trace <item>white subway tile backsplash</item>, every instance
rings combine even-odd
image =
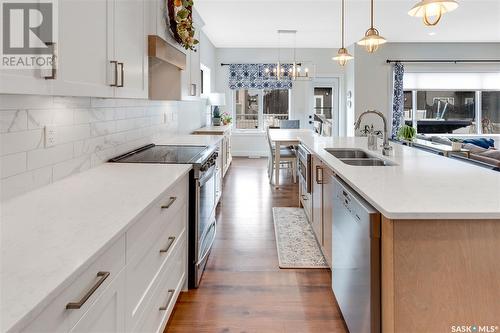
[[[1,178],[9,177],[26,171],[26,152],[19,153],[2,156],[0,159]]]
[[[4,200],[104,163],[111,158],[150,143],[153,136],[159,134],[176,135],[179,131],[178,123],[182,123],[182,134],[188,133],[200,126],[196,121],[191,123],[190,119],[198,119],[193,114],[202,109],[201,102],[154,101],[129,99],[114,99],[83,97],[36,96],[20,95],[0,95],[0,140],[1,198]],[[49,148],[44,148],[44,128],[48,125],[54,126],[56,131],[56,145]],[[182,121],[179,120],[178,111],[182,110]]]
[[[27,166],[28,170],[38,169],[39,168],[50,165],[67,160],[71,159],[73,156],[73,143],[66,143],[68,144],[57,145],[53,147],[49,148],[40,149],[34,150],[27,152]]]
[[[43,147],[43,130],[33,130],[31,131],[26,131],[7,133],[0,134],[1,142],[0,147],[1,145],[0,155],[5,155],[19,152],[23,152]]]
[[[1,179],[0,194],[1,200],[5,200],[10,198],[27,192],[46,185],[50,184],[52,181],[52,167],[47,167],[23,173],[10,177]]]
[[[0,113],[0,133],[13,132],[27,130],[27,112],[24,110],[6,110]]]
[[[91,165],[91,159],[90,155],[86,155],[60,163],[54,165],[53,170],[53,182],[58,180],[77,173],[90,169]]]

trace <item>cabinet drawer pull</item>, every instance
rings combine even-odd
[[[317,165],[316,168],[316,172],[315,176],[317,184],[322,184],[323,180],[323,170],[321,166]],[[321,170],[321,179],[319,179],[319,173]]]
[[[118,81],[118,73],[117,66],[118,62],[113,60],[109,62],[114,65],[114,82],[111,84],[109,85],[112,87],[117,87]]]
[[[121,81],[120,79],[121,83],[116,87],[124,87],[124,63],[120,62],[118,62],[117,65],[120,66],[120,75]]]
[[[163,253],[167,253],[174,242],[176,237],[174,236],[172,236],[168,238],[169,241],[166,248],[164,249],[162,249],[158,252]]]
[[[162,209],[166,209],[170,208],[172,204],[176,201],[177,197],[170,197],[169,201],[166,205],[162,205],[161,207]]]
[[[49,76],[44,76],[43,78],[46,80],[55,80],[57,77],[56,60],[56,43],[54,42],[46,42],[48,43],[44,43],[48,46],[52,46],[52,54],[51,75]]]
[[[169,306],[175,291],[175,289],[170,289],[168,290],[169,296],[165,306],[159,307],[159,311],[165,311],[167,310]]]
[[[110,272],[105,272],[101,271],[97,273],[97,277],[101,277],[100,278],[88,292],[83,296],[81,300],[75,303],[69,303],[66,305],[66,309],[80,309],[85,303],[92,295],[110,275]]]

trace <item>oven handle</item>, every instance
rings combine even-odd
[[[211,242],[209,247],[208,247],[206,252],[203,254],[202,258],[197,261],[199,262],[196,262],[196,266],[200,266],[203,263],[210,252],[211,249],[215,241],[216,233],[216,220],[214,220],[209,228],[205,234],[205,235],[209,233],[209,232],[213,227],[214,231],[214,234]]]

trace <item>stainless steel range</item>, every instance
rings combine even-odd
[[[189,288],[197,288],[199,284],[216,235],[216,221],[215,217],[216,195],[215,165],[218,154],[217,147],[212,146],[155,145],[151,144],[114,158],[108,162],[129,163],[152,163],[175,164],[192,164],[193,168],[190,173],[189,190],[189,275]]]

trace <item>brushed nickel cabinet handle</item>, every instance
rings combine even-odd
[[[174,236],[172,236],[168,238],[169,242],[166,247],[165,249],[162,249],[158,252],[163,253],[167,253],[171,247],[174,242],[176,237]]]
[[[97,273],[97,277],[101,277],[100,278],[88,292],[84,295],[80,301],[73,303],[69,303],[66,305],[66,309],[80,309],[85,303],[92,295],[110,275],[110,272],[105,272],[101,271]]]
[[[321,166],[317,165],[316,168],[316,172],[315,176],[317,184],[322,184],[323,180],[323,170]],[[321,179],[320,181],[319,176],[318,178],[320,170],[321,172]]]
[[[166,209],[170,208],[171,205],[176,201],[177,197],[170,197],[169,201],[166,205],[162,205],[161,207],[162,209]]]
[[[124,87],[124,63],[120,62],[118,62],[117,65],[120,66],[121,79],[120,81],[121,83],[116,87]]]
[[[47,42],[46,45],[48,46],[52,46],[52,64],[51,75],[49,76],[44,76],[43,78],[46,80],[55,80],[57,77],[57,71],[55,63],[56,63],[56,43],[54,42]]]
[[[118,79],[118,69],[117,71],[118,62],[113,60],[109,62],[114,65],[114,83],[110,84],[111,87],[117,87]]]
[[[175,289],[170,289],[168,290],[169,296],[165,306],[159,307],[159,311],[166,311],[168,309],[168,305],[169,306],[175,291]]]

